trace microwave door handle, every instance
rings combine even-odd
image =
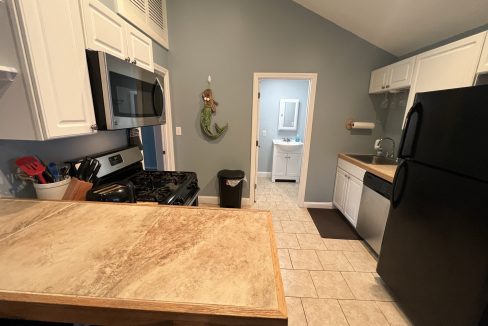
[[[159,83],[159,78],[156,78],[154,85],[153,83],[152,96],[152,102],[153,110],[156,116],[159,116],[163,114],[163,112],[158,112],[158,110],[156,104],[156,93],[157,87],[159,87],[162,93],[163,94],[164,94],[164,90],[160,82]],[[163,102],[164,100],[164,95],[163,97]],[[164,107],[164,104],[163,105]]]

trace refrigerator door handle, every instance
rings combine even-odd
[[[406,161],[402,161],[398,167],[397,169],[394,177],[392,190],[391,197],[391,207],[396,208],[400,202],[404,191],[406,178],[407,176],[408,169],[407,168],[407,163]]]
[[[422,113],[422,105],[419,101],[411,108],[407,116],[405,128],[404,132],[403,132],[399,147],[398,156],[400,158],[406,158],[413,157],[415,149],[416,141],[416,135],[420,125]]]

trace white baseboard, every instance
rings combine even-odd
[[[333,209],[334,207],[333,203],[331,202],[304,202],[304,207],[309,208],[314,208],[329,209]]]
[[[205,204],[209,204],[218,205],[219,203],[219,197],[217,196],[198,196],[198,199],[199,203]],[[248,198],[242,198],[241,205],[241,206],[245,207],[246,206],[250,206],[250,199]]]
[[[257,172],[259,178],[260,177],[271,177],[272,173],[273,172]]]

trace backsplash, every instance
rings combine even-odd
[[[16,167],[15,160],[19,157],[29,155],[36,155],[46,163],[53,162],[63,162],[71,159],[122,147],[127,146],[126,130],[120,131],[101,131],[94,135],[83,136],[59,139],[47,141],[26,141],[0,140],[0,197],[8,197],[35,198],[34,188],[30,182],[24,182],[15,178]]]
[[[395,140],[396,148],[396,152],[398,151],[399,143],[401,138],[403,121],[409,92],[407,91],[396,93],[389,93],[372,95],[374,105],[378,114],[378,118],[382,125],[383,131],[382,137],[390,137]]]

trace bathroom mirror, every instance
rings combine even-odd
[[[297,124],[299,104],[299,99],[280,99],[279,121],[278,130],[297,130]]]

